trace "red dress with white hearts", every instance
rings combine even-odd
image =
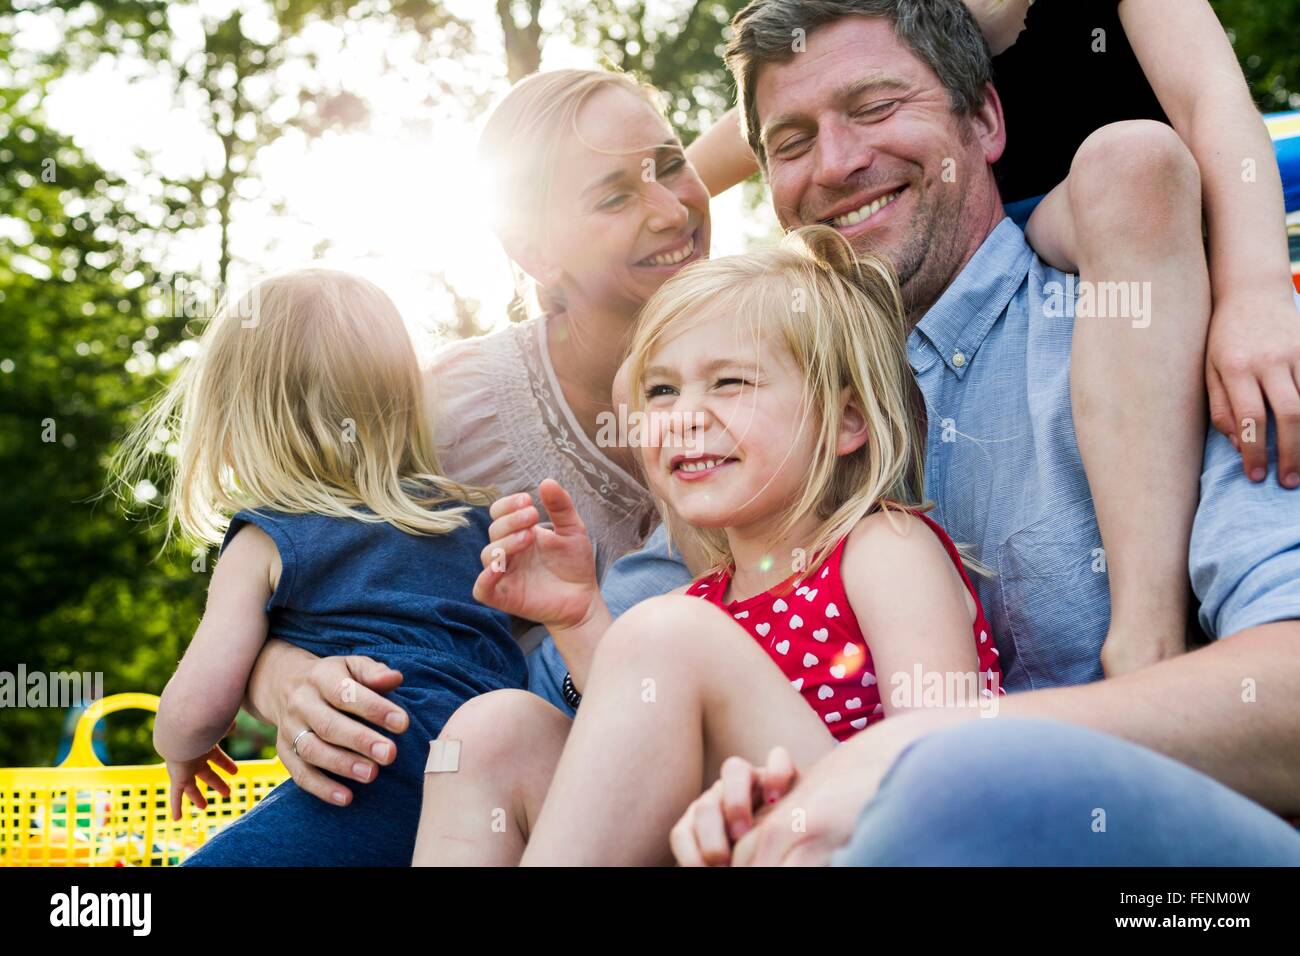
[[[840,742],[885,716],[869,645],[852,610],[842,582],[841,565],[847,534],[817,569],[805,574],[796,574],[770,590],[746,600],[722,604],[731,576],[726,570],[692,583],[685,593],[703,598],[723,608],[755,638]],[[981,667],[980,695],[1003,694],[998,653],[977,594],[963,566],[957,548],[941,527],[926,515],[914,513],[938,535],[975,602],[976,615],[971,629]],[[907,688],[910,702],[914,693],[925,703],[925,686]],[[900,675],[914,684],[927,684],[925,676]]]

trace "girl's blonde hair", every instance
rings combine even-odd
[[[429,510],[441,503],[488,504],[488,493],[441,476],[425,402],[421,374],[410,335],[394,304],[378,287],[361,278],[332,270],[308,269],[265,280],[237,300],[223,302],[201,336],[198,352],[119,446],[111,470],[121,494],[133,502],[135,487],[161,460],[170,488],[167,498],[168,538],[178,528],[186,541],[219,543],[232,515],[242,508],[257,508],[386,522],[409,533],[437,535],[467,524],[464,507]],[[175,441],[175,458],[161,455],[162,446]]]
[[[905,508],[923,512],[925,434],[922,425],[920,393],[907,360],[905,313],[892,267],[879,257],[857,258],[846,239],[829,226],[813,225],[790,232],[776,248],[692,264],[662,285],[643,308],[631,348],[628,372],[633,406],[640,412],[645,408],[644,372],[654,352],[688,325],[721,315],[750,317],[756,350],[765,330],[788,349],[805,379],[803,407],[810,412],[816,440],[803,493],[775,534],[783,538],[807,515],[816,513],[821,523],[805,550],[807,569],[814,569],[862,518],[878,509]],[[670,539],[678,539],[714,571],[731,567],[733,560],[724,530],[687,526],[660,500]],[[863,447],[850,454],[836,455],[845,390],[865,419],[868,437]]]
[[[656,88],[624,72],[610,69],[560,69],[530,74],[517,82],[493,110],[478,140],[477,159],[486,181],[486,188],[494,200],[491,226],[499,236],[522,235],[541,243],[560,145],[569,137],[577,135],[577,114],[588,97],[601,89],[620,88],[643,99],[658,115],[664,116],[662,96]],[[544,310],[562,309],[563,304],[554,293],[527,279],[525,292],[531,292],[529,306]]]

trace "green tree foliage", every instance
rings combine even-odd
[[[104,456],[135,410],[160,385],[157,376],[127,373],[126,368],[153,368],[153,357],[181,337],[184,319],[141,320],[155,274],[119,237],[141,226],[123,207],[124,187],[43,123],[40,114],[22,109],[23,91],[0,88],[0,207],[5,225],[0,243],[0,473],[5,477],[0,512],[0,671],[15,673],[20,661],[31,671],[104,672],[104,692],[159,688],[192,632],[205,593],[206,577],[191,571],[189,559],[156,558],[161,539],[147,528],[127,526],[111,506],[95,501],[104,484]],[[0,714],[0,758],[6,765],[46,765],[54,756],[61,713],[56,710],[7,709]],[[147,759],[147,739],[139,728],[115,741],[119,754]]]
[[[1212,5],[1233,40],[1235,48],[1258,105],[1266,112],[1300,109],[1300,0],[1211,0]]]

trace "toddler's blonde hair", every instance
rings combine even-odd
[[[248,507],[389,523],[408,533],[439,535],[467,524],[464,506],[430,510],[443,503],[488,504],[490,493],[441,476],[427,411],[420,369],[410,334],[392,300],[370,281],[342,272],[313,268],[264,280],[238,300],[223,302],[201,335],[198,352],[123,441],[110,468],[123,497],[133,498],[137,483],[161,465],[167,493],[167,538],[178,528],[185,541],[219,543],[234,512]],[[162,446],[177,442],[175,458],[160,454]]]
[[[821,523],[805,550],[806,568],[813,569],[862,518],[878,509],[905,508],[923,512],[925,438],[920,395],[907,359],[905,314],[893,269],[878,257],[858,258],[846,240],[829,226],[813,225],[791,231],[776,248],[692,264],[662,285],[643,308],[631,347],[628,367],[630,398],[636,411],[645,410],[644,373],[655,351],[689,325],[725,314],[751,323],[756,349],[764,331],[789,350],[805,380],[803,403],[817,436],[802,495],[775,534],[784,537],[808,514],[817,513]],[[710,565],[710,572],[731,567],[733,560],[724,530],[688,526],[662,501],[658,502],[670,535]],[[835,451],[841,424],[842,395],[845,389],[866,420],[868,439],[858,451],[840,456]]]

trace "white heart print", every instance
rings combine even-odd
[[[979,637],[980,643],[984,643],[987,642],[988,638],[987,632],[981,630]]]
[[[846,657],[851,657],[856,656],[861,652],[857,645],[851,643],[847,643],[844,648],[843,655]]]
[[[827,605],[826,610],[826,617],[829,619],[839,616],[840,613],[835,603],[832,602]]]
[[[858,718],[850,721],[850,726],[857,730],[863,729],[867,724],[867,718]]]
[[[786,611],[788,606],[783,599],[778,598],[774,603],[772,607],[774,612],[779,613]]]
[[[755,630],[761,637],[766,637],[770,631],[771,627],[770,623],[766,622],[763,622],[756,625]]]
[[[803,658],[803,667],[811,667],[815,666],[819,663],[819,659],[811,653],[806,653]]]
[[[789,627],[793,630],[800,628],[804,623],[801,617],[796,614],[791,616],[789,623]]]
[[[829,567],[828,567],[823,570],[821,574],[821,578],[825,579],[829,572]]]
[[[828,640],[829,632],[827,628],[820,628],[812,631],[812,637],[816,640],[823,643]]]
[[[818,691],[818,695],[819,700],[824,700],[833,696],[834,692],[832,688],[826,685],[822,685]]]
[[[864,674],[861,680],[861,685],[864,687],[872,686],[877,684],[877,679],[875,675],[869,671]]]
[[[817,596],[818,590],[813,588],[804,595],[805,599],[810,602]]]
[[[845,666],[841,664],[831,666],[830,673],[836,680],[841,679],[845,676],[846,670]]]
[[[789,649],[789,640],[785,640],[775,644],[775,650],[780,654],[785,655]]]
[[[831,712],[825,715],[825,720],[827,724],[838,722],[841,718],[841,714],[838,712]]]
[[[738,620],[745,619],[749,617],[749,612],[748,610],[741,612],[734,615],[734,618]]]
[[[796,595],[803,595],[807,593],[810,589],[805,585],[796,590]]]
[[[845,705],[846,709],[851,710],[856,710],[862,707],[862,699],[856,697],[846,700]]]
[[[793,688],[797,691],[802,691],[803,686],[804,678],[801,677],[791,682]]]

